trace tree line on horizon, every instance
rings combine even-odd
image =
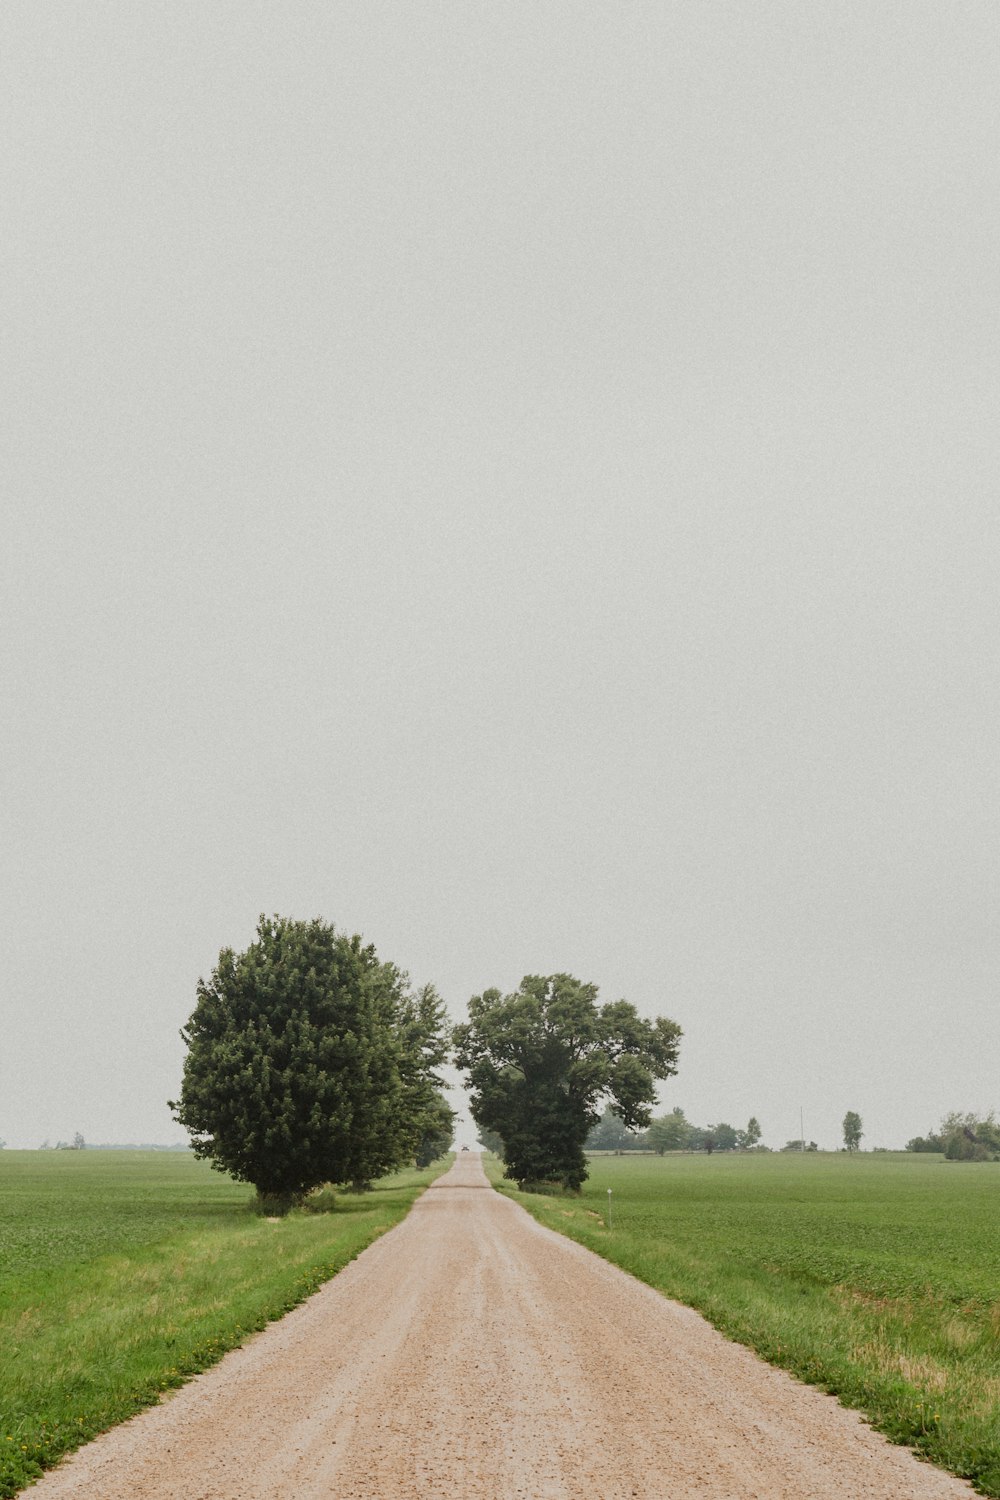
[[[724,1122],[701,1127],[688,1120],[683,1109],[679,1107],[652,1121],[645,1131],[630,1131],[612,1107],[608,1106],[588,1137],[587,1150],[625,1152],[629,1151],[652,1152],[661,1155],[672,1151],[691,1152],[769,1152],[771,1148],[761,1143],[762,1131],[757,1116],[751,1116],[746,1127],[741,1129]],[[856,1111],[847,1111],[843,1121],[844,1150],[851,1152],[859,1149],[862,1136],[862,1120]],[[814,1152],[819,1150],[817,1142],[793,1139],[779,1149],[783,1152]]]
[[[906,1143],[905,1151],[921,1153],[943,1153],[947,1159],[961,1161],[1000,1161],[1000,1122],[993,1111],[984,1116],[971,1112],[953,1112],[945,1115],[937,1131],[928,1132],[927,1136],[916,1136]]]
[[[769,1150],[760,1145],[762,1132],[758,1119],[752,1115],[745,1128],[739,1129],[725,1122],[701,1126],[689,1121],[683,1109],[678,1107],[652,1120],[646,1130],[630,1131],[612,1106],[608,1105],[586,1139],[587,1151],[652,1152],[661,1155],[671,1151],[703,1151],[708,1154],[719,1151]]]
[[[689,1121],[680,1107],[652,1121],[647,1130],[629,1130],[610,1104],[586,1139],[587,1151],[637,1152],[696,1151],[768,1151],[772,1149],[760,1143],[761,1129],[756,1117],[752,1117],[743,1131],[726,1124],[699,1126]],[[969,1112],[952,1111],[944,1117],[938,1130],[910,1139],[904,1148],[907,1152],[943,1154],[948,1160],[973,1161],[1000,1161],[1000,1122],[993,1111],[984,1116]],[[857,1111],[847,1110],[842,1123],[843,1149],[850,1153],[860,1150],[864,1123]],[[791,1138],[779,1150],[783,1152],[818,1152],[817,1142]],[[887,1148],[873,1147],[874,1152],[884,1152]]]

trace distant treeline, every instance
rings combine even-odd
[[[912,1152],[942,1153],[950,1160],[977,1161],[1000,1161],[1000,1124],[992,1111],[987,1116],[981,1116],[971,1113],[952,1112],[945,1116],[938,1130],[910,1139],[905,1149]]]
[[[683,1110],[678,1108],[654,1120],[646,1131],[628,1130],[618,1115],[609,1106],[587,1137],[586,1149],[590,1151],[636,1152],[705,1151],[768,1150],[760,1143],[761,1129],[755,1117],[741,1130],[725,1122],[700,1126],[688,1120]],[[943,1154],[948,1160],[969,1161],[1000,1161],[1000,1122],[993,1111],[984,1116],[973,1113],[952,1112],[944,1117],[938,1129],[908,1140],[905,1150],[909,1152]],[[849,1150],[859,1149],[861,1118],[850,1113],[845,1119],[845,1142]],[[817,1143],[791,1139],[781,1151],[817,1151]],[[849,1140],[847,1128],[849,1119],[856,1123],[857,1129]]]
[[[700,1126],[688,1120],[680,1107],[652,1121],[647,1130],[629,1131],[610,1105],[587,1137],[586,1149],[592,1151],[651,1151],[662,1154],[668,1151],[703,1151],[764,1150],[760,1145],[761,1128],[756,1118],[752,1116],[745,1128],[739,1129],[725,1122]]]
[[[58,1141],[54,1147],[47,1141],[42,1143],[37,1150],[78,1150],[99,1151],[145,1151],[168,1152],[188,1152],[192,1149],[188,1142],[176,1142],[171,1144],[122,1142],[122,1143],[107,1142],[94,1144],[85,1142],[81,1136],[77,1136],[72,1143]]]

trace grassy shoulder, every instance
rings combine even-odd
[[[483,1160],[492,1181],[544,1224],[578,1241],[665,1294],[700,1310],[723,1333],[866,1414],[880,1431],[975,1484],[985,1495],[1000,1496],[1000,1165],[945,1163],[941,1157],[880,1153],[875,1155],[598,1157],[590,1160],[590,1177],[579,1197],[521,1193],[502,1179],[502,1165],[494,1159]]]
[[[333,1212],[315,1214],[299,1211],[273,1223],[251,1212],[253,1192],[185,1154],[142,1152],[4,1152],[0,1153],[0,1195],[4,1203],[0,1245],[0,1496],[11,1497],[69,1450],[152,1403],[303,1300],[406,1214],[416,1197],[449,1163],[385,1178],[366,1195],[337,1194]]]

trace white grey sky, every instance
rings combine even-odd
[[[441,990],[457,1016],[472,992],[565,968],[684,1026],[680,1075],[662,1094],[701,1121],[759,1116],[771,1145],[799,1132],[835,1146],[846,1108],[863,1114],[868,1144],[900,1144],[951,1108],[998,1107],[995,1031],[1000,964],[998,470],[1000,10],[994,0],[584,4],[7,2],[0,13],[4,542],[2,556],[4,950],[0,980],[0,1136],[27,1146],[82,1130],[89,1140],[177,1140],[164,1100],[177,1091],[183,1052],[177,1033],[222,945],[245,946],[260,911],[331,918]]]

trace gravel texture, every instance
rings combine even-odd
[[[489,1188],[477,1155],[468,1153],[424,1194],[406,1218],[308,1301],[158,1406],[89,1444],[29,1490],[32,1500],[385,1500],[632,1500],[938,1500],[973,1495],[972,1489],[886,1442],[834,1399],[800,1384],[714,1331],[698,1314],[665,1299],[581,1247],[539,1226],[522,1209]]]

